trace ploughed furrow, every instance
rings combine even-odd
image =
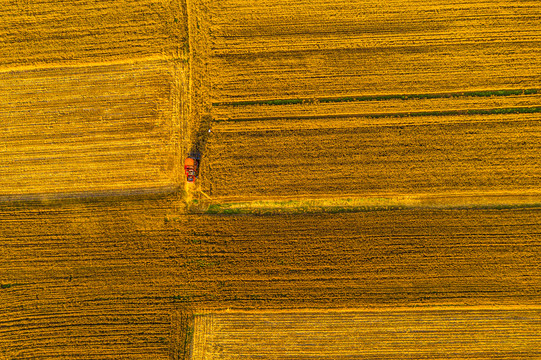
[[[82,63],[106,62],[142,58],[178,56],[187,32],[185,24],[184,14],[178,1],[130,0],[109,1],[105,0],[76,1],[64,0],[39,0],[37,1],[3,1],[0,11],[0,55],[0,68],[47,66],[54,64],[80,65]]]
[[[287,120],[279,121],[223,122],[214,124],[208,146],[209,165],[211,180],[205,189],[215,201],[240,201],[286,197],[293,198],[301,196],[331,198],[335,196],[368,196],[376,194],[450,194],[460,192],[479,194],[487,192],[531,192],[539,189],[541,175],[540,170],[541,132],[539,114],[430,116],[397,118],[376,118]]]
[[[177,95],[172,88],[172,71],[167,62],[154,61],[142,63],[32,70],[0,73],[0,115],[4,120],[0,125],[0,195],[21,196],[40,193],[67,193],[108,190],[126,191],[135,188],[157,188],[175,185],[175,163],[174,159],[179,138],[178,118],[174,108],[174,99]]]
[[[318,311],[308,310],[296,312],[286,311],[266,312],[222,312],[196,315],[195,333],[209,331],[205,328],[197,326],[211,318],[214,324],[213,333],[206,343],[194,344],[195,355],[193,360],[246,359],[349,359],[353,358],[372,359],[501,359],[511,359],[540,356],[541,352],[537,346],[538,334],[541,330],[541,308],[474,308],[462,307],[450,309],[393,309],[389,311],[352,310],[334,311]],[[205,352],[198,353],[199,348],[206,348]]]
[[[211,30],[213,56],[211,61],[213,92],[213,102],[309,97],[342,96],[357,94],[382,94],[436,92],[508,88],[539,87],[541,83],[538,69],[541,68],[539,18],[541,11],[536,1],[456,1],[418,1],[414,2],[390,1],[383,4],[378,1],[303,1],[293,4],[287,1],[254,2],[233,0],[224,2],[208,2],[212,20]]]
[[[184,301],[197,303],[204,307],[218,308],[269,307],[312,307],[389,306],[423,304],[535,304],[541,293],[536,257],[541,254],[539,225],[541,220],[539,209],[518,209],[514,210],[404,210],[330,214],[254,216],[199,216],[180,219],[178,225],[184,227],[197,220],[198,226],[191,239],[198,250],[197,257],[188,259],[186,264],[197,280],[181,294]]]

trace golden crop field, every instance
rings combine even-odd
[[[278,199],[389,196],[409,194],[446,196],[514,193],[539,196],[539,98],[541,52],[537,19],[541,12],[536,2],[452,1],[439,2],[317,1],[296,3],[290,12],[279,10],[290,8],[284,1],[266,1],[253,5],[245,1],[209,3],[213,21],[210,32],[213,36],[211,78],[214,123],[209,141],[207,172],[202,189],[218,202]]]
[[[213,134],[209,141],[209,162],[208,191],[214,199],[223,201],[305,197],[327,198],[355,196],[364,197],[373,195],[388,196],[399,194],[436,194],[441,195],[511,193],[540,195],[541,163],[541,138],[539,114],[507,114],[496,115],[413,116],[405,118],[355,118],[331,119],[324,117],[302,119],[217,122],[213,127]]]
[[[367,0],[263,0],[126,0],[0,1],[0,219],[0,359],[296,359],[330,358],[411,359],[510,359],[539,357],[541,222],[541,9],[537,1],[450,0],[387,1]],[[183,160],[189,153],[202,156],[198,180],[188,185],[183,172]]]
[[[541,252],[541,213],[538,208],[499,209],[409,210],[258,216],[216,216],[205,214],[180,215],[173,210],[178,202],[177,194],[128,196],[65,201],[4,203],[0,212],[1,229],[0,352],[9,359],[66,358],[181,358],[186,352],[187,314],[198,309],[326,309],[368,308],[385,313],[400,308],[464,307],[460,315],[467,318],[469,309],[497,307],[503,315],[510,308],[520,311],[538,305],[541,292],[541,274],[537,271]],[[513,332],[517,323],[501,318],[499,324],[504,331]],[[534,328],[522,328],[522,335],[536,338]],[[508,349],[492,343],[494,351]],[[420,324],[412,320],[410,327],[415,330]],[[479,324],[480,333],[490,331]]]
[[[0,196],[9,199],[55,197],[61,194],[72,196],[109,191],[118,193],[137,192],[139,188],[155,191],[169,190],[179,185],[178,157],[181,150],[181,132],[186,126],[181,115],[187,111],[180,106],[185,81],[187,74],[179,62],[186,43],[187,34],[185,16],[177,1],[139,1],[32,2],[22,1],[4,1],[1,12],[0,32],[4,49],[0,58],[0,113],[4,120],[0,125]]]
[[[175,259],[169,257],[175,250],[175,241],[164,240],[154,232],[157,223],[163,224],[165,209],[171,206],[171,199],[164,197],[132,196],[79,202],[54,201],[47,205],[36,203],[19,203],[2,206],[0,236],[2,241],[0,267],[2,271],[0,297],[0,354],[8,359],[98,358],[166,359],[175,346],[168,335],[176,318],[170,294],[174,291],[179,275]]]
[[[91,192],[102,190],[130,191],[136,188],[155,188],[175,186],[178,182],[178,163],[174,160],[178,157],[179,129],[178,116],[174,117],[174,94],[171,86],[173,74],[165,60],[141,63],[62,68],[41,69],[0,73],[1,114],[7,119],[0,124],[0,157],[3,163],[0,172],[0,195],[19,195]]]
[[[516,88],[539,88],[541,81],[539,70],[541,63],[539,20],[541,9],[537,1],[452,0],[420,1],[391,0],[383,2],[376,0],[304,0],[293,3],[286,0],[269,0],[254,2],[246,0],[207,1],[212,20],[211,33],[214,39],[212,69],[213,102],[284,98],[415,93]]]
[[[193,359],[200,360],[245,358],[250,359],[347,359],[352,358],[375,359],[443,359],[456,358],[479,359],[501,359],[534,358],[541,354],[537,346],[538,338],[530,335],[541,332],[539,322],[540,308],[530,309],[466,309],[462,308],[418,309],[401,309],[388,312],[353,310],[344,311],[226,312],[196,314],[195,321]]]
[[[31,69],[36,66],[76,65],[146,58],[169,58],[180,57],[187,35],[185,9],[177,0],[86,0],[82,1],[62,0],[44,0],[40,1],[16,0],[2,0],[0,12],[0,32],[2,40],[0,62],[0,68],[26,67]]]

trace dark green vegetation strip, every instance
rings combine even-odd
[[[211,104],[214,106],[235,106],[258,105],[285,105],[292,104],[313,103],[317,102],[322,103],[353,102],[362,101],[372,101],[398,99],[406,100],[409,99],[434,99],[443,98],[466,97],[484,97],[499,96],[522,95],[529,95],[541,93],[541,89],[506,89],[502,90],[494,90],[474,91],[460,92],[440,93],[418,94],[400,94],[378,95],[357,96],[337,97],[310,98],[298,99],[281,99],[259,100],[247,101],[217,102]]]
[[[17,286],[21,284],[15,283],[1,283],[0,285],[0,289],[8,289],[14,286]]]
[[[385,118],[392,117],[397,118],[427,116],[443,116],[466,115],[484,115],[507,114],[536,113],[541,112],[541,106],[534,106],[530,107],[514,107],[502,108],[480,109],[445,110],[441,111],[420,111],[385,113],[361,113],[312,115],[281,116],[269,117],[238,118],[223,120],[215,120],[219,122],[224,121],[236,122],[243,121],[279,120],[296,119],[308,119],[327,118],[331,119],[344,118]]]
[[[214,204],[209,206],[205,213],[215,215],[268,215],[318,213],[346,213],[376,211],[384,211],[414,209],[433,209],[458,210],[462,209],[467,210],[503,210],[527,208],[541,208],[541,203],[531,203],[529,204],[483,204],[461,205],[452,205],[448,206],[442,205],[396,205],[352,206],[322,206],[306,207],[284,208],[231,208],[229,204]]]

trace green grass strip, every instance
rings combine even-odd
[[[308,103],[331,103],[348,102],[375,101],[397,99],[407,100],[410,99],[434,99],[443,98],[466,97],[483,97],[500,96],[523,95],[529,95],[541,93],[541,89],[505,89],[501,90],[468,91],[462,92],[439,93],[417,94],[400,94],[378,95],[355,96],[337,97],[308,98],[300,99],[280,99],[260,100],[246,101],[216,102],[211,104],[214,106],[236,106],[259,105],[284,105]]]
[[[463,114],[468,115],[478,115],[507,114],[530,113],[536,113],[541,112],[541,107],[535,106],[531,107],[518,107],[504,108],[482,109],[449,110],[437,111],[426,111],[412,112],[392,114],[390,116],[403,117],[404,116],[440,116],[459,115]],[[390,115],[382,114],[377,114],[378,118],[381,115],[386,116]]]
[[[327,212],[362,211],[377,208],[399,207],[401,203],[405,203],[405,200],[399,201],[388,198],[361,198],[353,199],[349,198],[347,199],[324,199],[302,200],[292,200],[274,201],[270,200],[232,203],[211,204],[205,212],[209,214],[263,214],[286,213]]]
[[[327,199],[303,200],[270,201],[259,201],[215,204],[210,205],[205,212],[206,214],[227,215],[267,215],[290,214],[319,213],[338,213],[355,212],[378,211],[400,210],[407,209],[429,209],[433,208],[442,209],[491,209],[500,210],[526,208],[541,208],[541,203],[537,202],[527,203],[495,203],[447,204],[431,204],[419,198],[404,196],[405,197],[385,198]]]

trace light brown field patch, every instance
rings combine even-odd
[[[52,66],[50,64],[78,65],[85,63],[98,63],[140,58],[179,58],[185,46],[187,34],[184,8],[178,0],[91,0],[79,1],[61,0],[49,1],[2,1],[0,12],[0,36],[2,40],[0,44],[0,68]]]
[[[540,307],[528,308],[452,308],[408,309],[392,309],[385,311],[357,310],[307,310],[299,311],[253,312],[231,311],[195,314],[195,322],[192,360],[243,359],[349,359],[353,358],[372,359],[490,359],[512,359],[518,357],[535,357],[541,354],[536,345],[537,337],[531,335],[541,331],[541,311]]]
[[[215,124],[209,142],[209,163],[210,179],[204,190],[216,201],[241,201],[280,198],[315,198],[387,196],[425,194],[466,193],[481,195],[485,192],[521,191],[528,194],[539,189],[539,168],[540,138],[539,114],[504,114],[500,115],[479,115],[361,118],[330,119],[326,118],[224,122]]]
[[[0,169],[0,195],[24,196],[31,194],[43,194],[93,192],[104,190],[129,191],[135,188],[160,188],[178,186],[177,167],[178,145],[180,141],[180,121],[178,111],[174,106],[178,106],[178,94],[173,85],[175,81],[172,65],[163,61],[146,62],[141,63],[43,69],[0,73],[0,113],[4,119],[0,125],[0,157],[2,165]]]

